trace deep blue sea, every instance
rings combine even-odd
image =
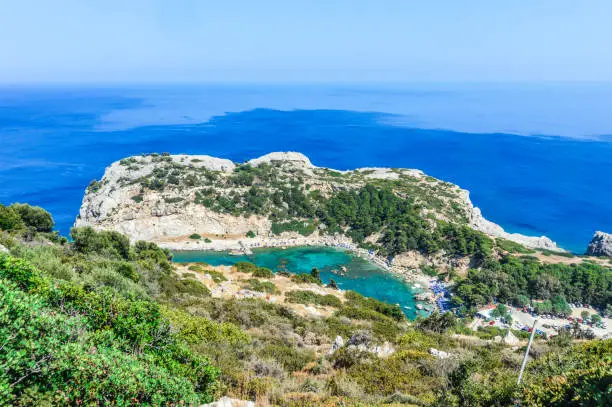
[[[106,166],[124,156],[149,152],[207,154],[241,161],[273,151],[288,150],[304,152],[317,165],[341,169],[369,166],[420,168],[430,175],[456,183],[471,191],[472,200],[489,219],[514,232],[548,236],[567,249],[582,253],[595,230],[612,231],[612,84],[423,84],[338,86],[326,85],[190,85],[156,86],[44,86],[0,87],[0,203],[27,202],[50,209],[61,232],[67,233],[76,216],[86,186],[92,179],[101,177]]]

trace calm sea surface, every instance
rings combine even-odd
[[[595,230],[612,231],[612,103],[612,84],[519,85],[515,84],[416,84],[412,85],[358,86],[193,85],[145,87],[5,87],[0,90],[0,203],[20,201],[43,206],[52,212],[62,233],[67,233],[77,214],[85,187],[92,179],[101,177],[106,166],[124,156],[149,152],[207,154],[241,161],[273,151],[288,150],[304,152],[317,165],[343,169],[367,166],[414,167],[470,190],[474,203],[482,209],[485,216],[514,232],[549,236],[563,247],[582,253]]]

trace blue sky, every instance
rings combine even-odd
[[[35,82],[342,82],[497,81],[612,81],[612,23],[612,3],[608,0],[577,1],[565,0],[498,1],[320,0],[301,1],[193,0],[0,0],[0,83]]]

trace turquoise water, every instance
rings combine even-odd
[[[227,252],[201,251],[194,251],[174,252],[174,262],[204,262],[213,266],[224,265],[231,265],[241,261],[249,261],[262,267],[266,267],[276,271],[283,269],[294,273],[309,273],[314,266],[320,270],[322,280],[327,284],[332,277],[341,289],[352,290],[369,297],[395,304],[399,304],[407,316],[412,319],[416,317],[416,312],[414,294],[419,292],[401,279],[369,262],[358,257],[347,251],[326,247],[294,247],[285,249],[276,248],[254,249],[252,255],[232,255]],[[335,274],[331,270],[338,270],[341,265],[345,266],[348,270],[346,275]]]

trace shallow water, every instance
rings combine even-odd
[[[364,295],[393,304],[399,304],[408,317],[412,319],[416,317],[416,312],[414,295],[420,291],[408,283],[404,283],[402,279],[351,253],[340,249],[325,247],[293,247],[285,249],[277,248],[254,249],[252,255],[232,255],[227,252],[201,251],[192,251],[174,252],[174,262],[204,262],[213,266],[224,265],[231,265],[241,261],[248,261],[275,271],[283,269],[294,273],[309,273],[314,266],[320,271],[323,282],[328,283],[333,278],[341,289],[352,290]],[[348,271],[344,276],[331,272],[338,269],[342,264]]]

